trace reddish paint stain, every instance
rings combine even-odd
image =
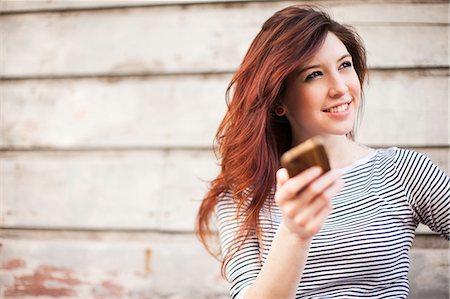
[[[70,296],[74,296],[77,294],[70,287],[81,284],[80,280],[73,278],[70,270],[66,268],[55,267],[44,265],[42,265],[35,270],[33,275],[28,275],[15,277],[14,285],[5,291],[4,295],[13,297],[26,295],[31,296],[49,296],[53,297]],[[52,288],[46,287],[46,282],[55,282],[66,285],[67,287]]]
[[[11,259],[11,260],[4,262],[0,267],[0,269],[9,270],[17,269],[19,268],[23,268],[26,266],[26,262],[22,259]]]
[[[145,254],[145,274],[149,274],[151,271],[151,264],[152,250],[150,249],[146,249]]]
[[[107,290],[113,295],[117,296],[121,296],[123,294],[124,290],[123,286],[118,284],[111,281],[105,281],[102,283],[102,287],[103,287]]]

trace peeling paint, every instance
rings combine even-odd
[[[111,281],[105,281],[102,283],[102,287],[103,287],[107,290],[113,295],[117,296],[121,296],[122,295],[124,291],[124,287],[122,285],[115,283]]]
[[[26,262],[22,259],[16,258],[18,259],[12,259],[4,262],[0,267],[0,269],[5,270],[12,270],[26,267]]]
[[[76,292],[71,287],[82,284],[80,280],[72,277],[72,273],[69,269],[44,265],[41,265],[36,269],[32,275],[15,276],[13,285],[5,291],[4,296],[22,296],[26,295],[31,296],[49,296],[53,297],[76,296]]]

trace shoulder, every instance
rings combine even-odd
[[[378,160],[382,161],[386,163],[392,163],[397,166],[403,166],[407,165],[411,166],[423,163],[425,161],[430,161],[430,158],[423,154],[419,152],[412,150],[395,147],[388,147],[390,148],[379,149],[377,150],[378,154]]]
[[[397,177],[401,178],[402,181],[406,181],[415,180],[419,178],[440,176],[444,173],[429,157],[422,153],[412,150],[394,147],[379,150],[379,161],[383,168],[390,168],[395,172]]]
[[[231,191],[227,190],[224,191],[218,195],[217,199],[216,210],[216,214],[221,214],[225,212],[236,211],[237,207],[234,197]]]
[[[243,192],[244,197],[243,201],[236,197],[236,196],[229,188],[218,195],[217,200],[216,209],[215,211],[218,216],[222,216],[226,215],[231,216],[235,216],[239,214],[238,211],[242,212],[247,209],[251,200],[249,193],[249,188]]]

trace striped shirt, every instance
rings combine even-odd
[[[408,281],[409,260],[408,255],[418,224],[423,223],[444,238],[449,239],[450,213],[450,178],[424,155],[413,151],[392,147],[387,149],[379,149],[344,169],[343,179],[345,183],[344,188],[332,199],[333,211],[318,234],[313,238],[304,271],[296,293],[296,298],[407,298],[409,290]],[[281,220],[281,213],[276,203],[270,205],[266,202],[259,215],[262,237],[259,242],[256,235],[251,236],[229,262],[225,270],[230,286],[232,298],[242,298],[245,290],[253,283],[266,259],[273,239]],[[227,253],[238,231],[240,219],[236,219],[236,206],[230,193],[224,193],[220,196],[216,210],[219,234],[223,253]]]

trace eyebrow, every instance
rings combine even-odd
[[[318,64],[315,64],[317,65],[313,65],[305,67],[301,69],[297,72],[297,75],[299,75],[304,72],[310,69],[317,68],[318,68],[322,65]],[[345,58],[350,57],[352,56],[348,53],[345,54],[340,58],[336,61],[340,61],[344,59]]]

